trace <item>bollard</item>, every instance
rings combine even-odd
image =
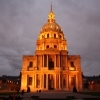
[[[39,96],[31,96],[32,100],[39,100]]]

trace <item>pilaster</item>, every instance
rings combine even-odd
[[[55,81],[54,79],[55,87],[54,86],[55,90],[57,88],[56,83],[56,73],[55,76]]]
[[[61,84],[60,73],[59,76],[59,89],[61,89]]]
[[[21,91],[22,89],[27,90],[27,74],[23,73],[22,72],[21,84]]]

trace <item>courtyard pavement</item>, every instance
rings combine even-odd
[[[26,93],[22,96],[21,94],[20,96],[25,98],[27,99],[22,99],[25,100],[31,100],[27,98],[32,98],[30,97],[33,96],[40,96],[38,97],[42,99],[43,98],[47,98],[51,99],[49,98],[54,99],[65,99],[67,95],[68,96],[73,96],[78,99],[87,98],[100,98],[100,96],[94,96],[81,94],[77,93],[69,92],[59,92],[55,91],[57,92],[54,91],[50,92],[43,92],[39,93],[33,92],[34,93],[30,92],[32,93]]]

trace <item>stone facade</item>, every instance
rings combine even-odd
[[[45,90],[64,90],[71,91],[73,90],[73,86],[76,86],[77,90],[80,91],[82,90],[82,76],[81,63],[81,59],[80,55],[68,55],[67,42],[67,41],[64,36],[63,32],[60,26],[56,23],[55,16],[55,15],[52,10],[52,6],[51,4],[51,9],[49,15],[48,13],[48,18],[47,22],[42,28],[36,42],[36,48],[35,55],[24,55],[23,57],[21,73],[22,74],[21,79],[21,89],[27,90],[28,87],[30,87],[30,90],[33,91],[40,90],[38,89]]]

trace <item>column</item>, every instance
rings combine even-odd
[[[56,88],[59,89],[59,74],[57,74],[56,77]]]
[[[36,73],[34,76],[34,86],[36,89]]]
[[[56,73],[55,76],[55,90],[57,88],[56,83]]]
[[[68,76],[67,74],[66,81],[66,86],[68,90],[68,83],[69,79],[68,81]]]
[[[42,56],[42,68],[43,66],[43,54]]]
[[[75,79],[75,82],[76,88],[79,88],[79,84],[82,84],[80,82],[79,75],[78,73],[78,75],[74,75]]]
[[[42,88],[44,88],[44,73],[42,76]]]
[[[40,73],[40,90],[42,87],[42,75]]]
[[[48,53],[47,55],[47,68],[48,66]]]
[[[71,77],[73,76],[68,75],[68,81],[69,91],[71,91]]]
[[[34,76],[33,74],[32,81],[32,85],[34,89]]]
[[[43,41],[43,46],[42,50],[46,49],[45,48],[44,42]]]
[[[59,69],[61,67],[60,64],[60,55],[58,55],[59,59],[59,63],[58,61],[59,65]]]
[[[59,89],[61,89],[61,83],[60,80],[61,82],[60,77],[60,73],[59,75]]]
[[[56,54],[55,57],[55,63],[54,67],[56,68],[57,67],[56,64]]]
[[[44,54],[43,56],[43,68],[44,66]]]
[[[38,66],[37,61],[38,59],[36,54],[36,56],[36,69]]]
[[[48,91],[48,74],[46,74],[46,88]]]

